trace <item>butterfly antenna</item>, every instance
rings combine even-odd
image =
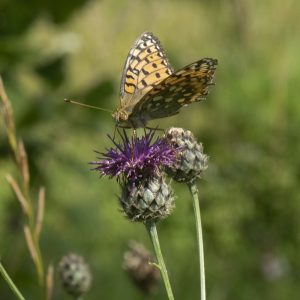
[[[113,113],[113,111],[106,109],[90,105],[85,104],[80,102],[68,99],[64,99],[65,102],[79,105],[85,107],[89,108],[96,109],[104,111],[111,113]]]

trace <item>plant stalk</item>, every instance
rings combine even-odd
[[[153,245],[158,263],[159,268],[161,273],[169,300],[174,300],[174,298],[171,286],[169,279],[167,270],[162,254],[159,242],[157,230],[155,222],[150,222],[145,224],[147,229]]]
[[[202,300],[206,300],[206,296],[205,277],[205,269],[204,256],[203,237],[201,221],[200,207],[198,195],[198,189],[194,179],[193,181],[187,183],[193,199],[193,204],[196,223],[197,237],[198,245],[199,259],[200,277],[201,299]]]
[[[44,289],[45,278],[44,277],[44,269],[42,255],[39,244],[39,234],[36,236],[36,217],[34,214],[35,209],[31,200],[29,191],[30,189],[30,175],[27,155],[25,147],[21,139],[17,138],[15,122],[13,115],[13,110],[5,89],[0,75],[0,100],[3,106],[3,112],[9,144],[13,153],[16,165],[19,171],[21,179],[20,186],[10,175],[6,176],[8,181],[16,195],[20,203],[23,210],[23,214],[25,215],[26,219],[24,226],[24,231],[27,244],[29,251],[36,269],[37,274],[40,286]],[[38,231],[40,232],[41,230],[43,218],[39,218],[39,227]]]
[[[1,262],[0,264],[0,272],[2,276],[10,288],[17,297],[20,300],[25,300],[25,299],[12,280],[6,271]]]

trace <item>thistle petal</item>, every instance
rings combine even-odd
[[[101,176],[116,177],[124,176],[127,179],[132,182],[139,180],[146,177],[150,177],[154,175],[164,166],[171,167],[176,160],[176,150],[164,139],[158,138],[154,141],[155,130],[152,130],[142,137],[138,137],[134,136],[129,138],[124,129],[123,134],[119,133],[122,141],[118,144],[111,136],[107,135],[116,147],[107,149],[106,153],[101,153],[102,157],[90,163],[97,166],[93,170],[99,171]]]

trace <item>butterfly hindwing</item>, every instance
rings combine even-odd
[[[172,74],[173,70],[166,57],[158,39],[149,32],[145,32],[137,39],[129,53],[127,58],[125,64],[121,81],[120,93],[121,97],[121,106],[126,107],[132,105],[136,102],[151,89],[153,86]]]
[[[130,116],[130,118],[135,119],[139,118],[145,121],[160,118],[167,117],[178,113],[181,107],[191,103],[200,101],[205,99],[206,95],[208,94],[209,86],[214,84],[213,79],[217,63],[217,59],[205,58],[193,63],[178,71],[172,74],[156,85],[136,103]]]

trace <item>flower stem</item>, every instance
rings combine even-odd
[[[193,203],[194,211],[196,222],[197,236],[198,244],[200,271],[200,278],[201,296],[201,300],[206,300],[205,276],[204,252],[203,243],[203,238],[201,220],[200,208],[198,196],[198,189],[196,184],[194,180],[190,182],[189,181],[188,186],[190,191],[193,199]]]
[[[4,268],[1,262],[0,264],[0,272],[2,276],[11,289],[17,297],[17,298],[21,300],[25,300],[25,299],[20,292],[8,274]]]
[[[145,224],[148,231],[150,237],[156,254],[157,262],[158,260],[159,267],[165,286],[168,297],[169,300],[174,300],[174,298],[166,267],[164,261],[161,250],[159,242],[157,230],[155,222],[150,222]]]

